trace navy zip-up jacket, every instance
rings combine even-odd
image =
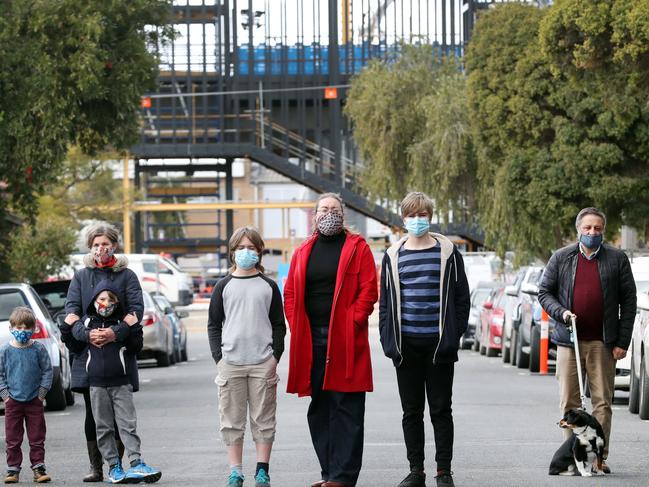
[[[467,328],[470,309],[470,294],[462,257],[455,245],[445,236],[435,233],[431,233],[441,246],[440,301],[440,337],[438,346],[434,354],[433,363],[451,363],[458,360],[459,339]],[[379,308],[379,329],[381,341],[385,355],[393,360],[396,367],[402,363],[400,285],[398,271],[398,251],[408,238],[405,237],[388,248],[383,258],[381,274]]]
[[[93,298],[87,309],[86,315],[74,324],[72,331],[73,337],[78,341],[88,343],[88,358],[85,365],[88,377],[89,386],[106,387],[117,386],[129,384],[133,385],[134,392],[138,389],[137,353],[143,348],[143,334],[142,327],[139,323],[124,330],[122,320],[126,313],[120,304],[124,298],[112,281],[107,279],[98,283],[93,292]],[[94,301],[99,294],[107,289],[118,297],[119,302],[111,315],[105,318],[98,315],[94,306]],[[101,347],[97,347],[90,343],[89,336],[92,329],[118,327],[121,333],[117,337],[116,341],[107,344]]]

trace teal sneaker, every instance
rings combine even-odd
[[[270,478],[265,469],[261,468],[255,477],[255,487],[270,487]]]
[[[127,471],[125,475],[126,479],[126,483],[138,483],[142,481],[146,483],[154,483],[161,479],[162,473],[158,470],[149,466],[142,461],[140,463],[132,467]]]
[[[234,469],[230,474],[228,478],[226,486],[229,487],[242,487],[243,485],[244,480],[244,476]]]
[[[110,467],[109,473],[107,481],[109,483],[117,484],[120,483],[125,483],[126,478],[126,474],[122,468],[121,464],[118,463]]]

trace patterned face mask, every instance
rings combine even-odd
[[[23,344],[24,344],[28,343],[32,336],[34,332],[33,330],[21,330],[11,329],[11,333],[14,337],[17,342]]]
[[[111,247],[99,247],[94,250],[94,257],[96,261],[102,264],[105,264],[109,262],[113,256],[115,250]]]
[[[328,212],[319,218],[317,222],[317,228],[320,234],[327,236],[333,236],[339,234],[343,229],[343,214],[336,212]]]
[[[94,304],[97,312],[100,316],[105,317],[106,317],[110,316],[113,312],[115,308],[116,304],[112,303],[113,304],[105,305],[99,302],[95,302]]]

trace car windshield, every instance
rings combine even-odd
[[[8,321],[11,314],[14,308],[20,306],[25,306],[30,307],[23,293],[17,289],[12,289],[10,290],[0,290],[0,321]]]
[[[491,289],[487,288],[478,288],[476,291],[474,296],[472,305],[478,307],[476,306],[481,306],[486,300],[489,296],[491,292]]]

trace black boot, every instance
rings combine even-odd
[[[88,454],[90,462],[90,473],[83,478],[83,482],[99,482],[103,481],[103,460],[96,441],[88,441],[87,444]]]

